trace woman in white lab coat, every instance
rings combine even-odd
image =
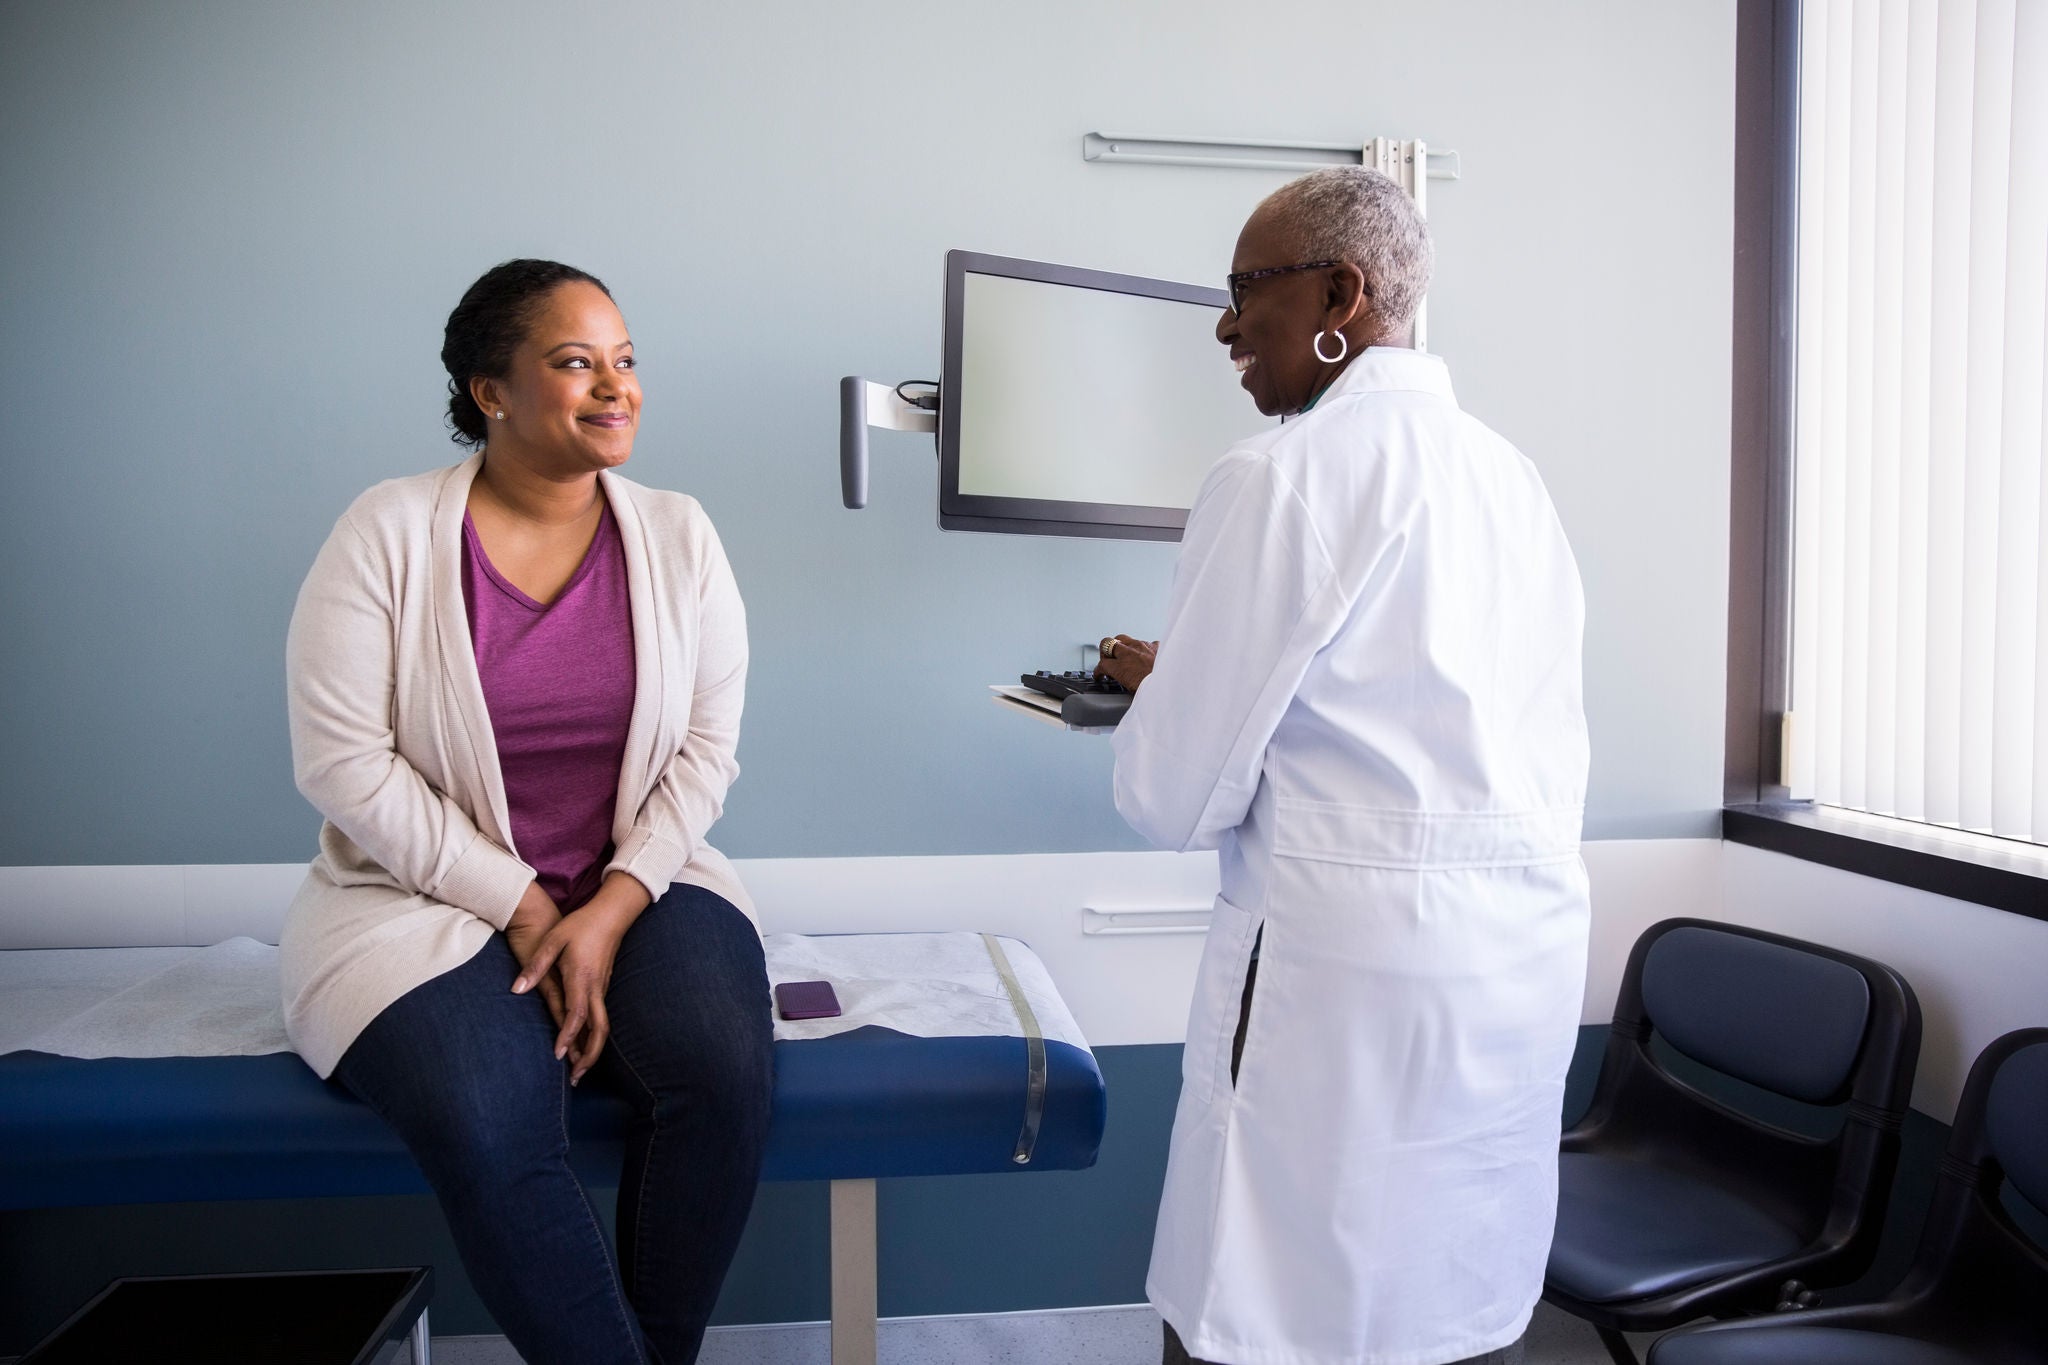
[[[1539,1294],[1553,1224],[1562,1087],[1580,1013],[1588,926],[1587,887],[1578,849],[1588,758],[1581,694],[1582,593],[1574,561],[1536,469],[1508,443],[1458,408],[1443,361],[1408,348],[1432,257],[1421,215],[1391,180],[1360,168],[1331,168],[1287,185],[1258,207],[1240,234],[1219,333],[1258,408],[1288,421],[1229,450],[1207,477],[1190,514],[1158,647],[1125,635],[1104,641],[1102,669],[1137,691],[1115,739],[1117,807],[1137,830],[1168,849],[1219,849],[1221,885],[1191,1007],[1180,1099],[1147,1288],[1167,1325],[1166,1358],[1240,1365],[1429,1365],[1462,1360],[1513,1361]]]

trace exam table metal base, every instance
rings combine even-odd
[[[831,1365],[876,1365],[878,1324],[876,1183],[874,1179],[833,1180],[830,1185]]]

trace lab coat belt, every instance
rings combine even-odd
[[[1501,811],[1418,811],[1369,808],[1280,796],[1275,799],[1272,846],[1275,855],[1378,868],[1419,871],[1524,867],[1566,861],[1578,857],[1583,808],[1579,806]]]

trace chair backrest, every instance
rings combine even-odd
[[[2001,1196],[2006,1185],[2041,1213],[2048,1214],[2048,1027],[2012,1031],[1991,1043],[1977,1058],[1967,1079],[1914,1266],[1892,1297],[1928,1339],[1974,1343],[1976,1359],[2048,1359],[2048,1237],[2013,1218]]]
[[[1676,918],[1654,925],[1639,938],[1625,971],[1614,1011],[1614,1032],[1646,1043],[1653,1032],[1690,1059],[1741,1081],[1813,1106],[1850,1102],[1850,1118],[1895,1129],[1908,1104],[1919,1051],[1921,1020],[1916,996],[1901,975],[1882,963],[1821,945],[1738,925]],[[1645,1046],[1637,1049],[1643,1063],[1657,1069]]]
[[[1811,1104],[1830,1104],[1846,1098],[1870,1018],[1873,991],[1861,971],[1838,958],[1716,926],[1684,925],[1662,934],[1651,943],[1641,972],[1641,1000],[1649,1022],[1679,1052],[1748,1083]]]
[[[1996,1057],[1996,1070],[1988,1084],[1984,1108],[1984,1145],[1989,1156],[1996,1160],[2017,1193],[2036,1209],[2048,1214],[2048,1029],[2035,1029],[2008,1035],[1992,1046],[2012,1040]]]

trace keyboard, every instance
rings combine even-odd
[[[1127,696],[1126,688],[1111,678],[1096,676],[1090,672],[1074,671],[1054,672],[1042,670],[1021,675],[1020,680],[1023,686],[1055,698],[1064,698],[1081,695]]]

